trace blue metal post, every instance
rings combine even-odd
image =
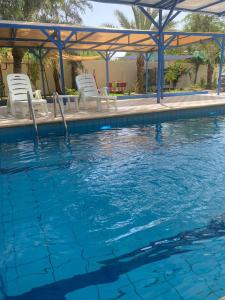
[[[105,55],[106,69],[106,87],[109,88],[109,66],[110,56],[107,50]]]
[[[39,59],[40,65],[41,75],[42,85],[44,97],[46,97],[45,81],[44,76],[44,67],[42,59],[42,52],[40,48],[39,51]]]
[[[221,88],[222,74],[223,70],[224,56],[225,39],[225,38],[223,38],[222,41],[221,46],[221,50],[220,65],[219,73],[218,84],[218,94],[219,96],[221,92]]]
[[[159,13],[159,23],[158,21],[159,27],[159,31],[158,48],[158,59],[157,82],[157,103],[160,103],[161,93],[161,86],[162,62],[162,28],[162,11],[160,8]]]
[[[149,91],[149,70],[148,66],[149,68],[150,53],[146,53],[145,56],[146,71],[145,72],[145,91],[147,95]]]
[[[165,64],[164,49],[164,34],[162,34],[161,47],[161,99],[163,99],[164,95],[164,76]]]
[[[58,33],[58,42],[57,44],[59,53],[60,69],[60,73],[61,85],[62,93],[64,96],[65,92],[65,83],[64,72],[63,55],[63,47],[61,41],[61,34],[59,30]]]

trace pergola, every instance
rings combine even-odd
[[[213,14],[219,16],[225,16],[225,0],[113,0],[91,0],[97,2],[128,5],[133,5],[139,8],[146,17],[154,24],[157,29],[157,34],[158,58],[158,69],[157,92],[157,102],[160,102],[160,98],[164,97],[163,96],[164,75],[164,61],[165,39],[165,27],[173,20],[182,12],[196,13]],[[224,57],[225,33],[221,34],[209,33],[214,41],[217,43],[221,51],[221,58],[219,75],[218,82],[218,96],[220,93],[221,87],[222,65],[223,67]],[[158,10],[158,20],[156,21],[149,13],[145,8],[153,8]],[[167,12],[166,18],[163,21],[163,11]],[[194,36],[194,34],[190,32],[190,36]],[[200,33],[199,36],[203,36]]]
[[[157,31],[121,29],[90,27],[60,24],[39,23],[7,21],[0,21],[0,47],[18,47],[31,49],[40,60],[40,66],[43,67],[42,58],[52,50],[57,50],[60,64],[60,72],[62,92],[65,93],[64,71],[63,60],[63,50],[69,49],[75,51],[86,50],[99,52],[105,60],[106,64],[106,83],[108,86],[109,78],[109,61],[116,52],[131,52],[144,53],[147,67],[152,52],[158,50],[157,99],[158,103],[163,96],[164,75],[164,52],[166,48],[185,46],[195,43],[213,40],[218,44],[221,50],[221,60],[218,90],[219,95],[222,71],[225,33],[200,33],[180,32],[164,31],[164,27],[179,13],[171,9],[168,14],[167,18],[162,23],[162,11],[160,8],[158,24],[155,20],[151,21],[156,25]],[[148,18],[153,19],[142,6],[139,7]],[[146,84],[148,84],[148,69],[146,66]],[[119,1],[111,1],[114,3],[123,3]],[[174,1],[160,1],[164,3]],[[159,2],[155,0],[147,2]],[[132,4],[128,1],[127,4]]]

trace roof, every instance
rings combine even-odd
[[[65,53],[63,53],[63,60],[71,62],[80,62],[87,61],[100,60],[103,58],[100,55],[96,56],[84,56],[72,55]],[[49,58],[54,59],[59,59],[59,55],[58,51],[52,51],[47,54],[48,59]]]
[[[94,1],[107,3],[120,4],[135,5],[154,8],[161,9],[171,9],[175,5],[176,1],[177,3],[174,10],[191,12],[208,13],[215,14],[220,16],[221,15],[225,15],[225,0],[177,0],[179,1],[173,0],[120,0],[91,0]]]
[[[80,62],[97,60],[101,60],[102,58],[100,55],[96,56],[84,56],[72,55],[65,53],[63,53],[63,59],[64,61],[73,62]],[[0,63],[13,63],[13,59],[12,55],[7,53],[7,57],[4,57],[6,56],[0,54]],[[58,51],[50,51],[46,56],[51,59],[59,59],[59,55]],[[29,61],[29,57],[24,56],[26,57],[23,58],[23,62],[27,62]]]
[[[193,57],[193,55],[165,55],[164,57],[165,61],[171,61],[184,60],[189,59]],[[135,60],[137,59],[137,55],[128,55],[126,56],[118,59],[123,60]],[[149,61],[157,61],[158,59],[158,54],[155,52],[154,52]]]
[[[155,41],[158,33],[155,31],[118,29],[80,26],[78,25],[75,26],[64,24],[36,23],[30,22],[0,21],[0,47],[21,47],[34,48],[57,49],[57,44],[60,40],[60,45],[65,49],[79,50],[102,51],[135,52],[149,52],[157,48],[157,45]],[[170,45],[171,47],[188,45],[194,43],[208,40],[212,38],[211,33],[200,33],[166,32],[164,34],[165,43],[173,37],[174,38]],[[217,34],[218,35],[225,36],[222,34]]]

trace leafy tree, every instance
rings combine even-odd
[[[191,61],[191,62],[194,66],[195,73],[194,80],[194,84],[198,83],[197,82],[197,77],[200,65],[204,64],[208,61],[207,60],[203,52],[199,51],[195,50],[197,51],[194,51],[193,56],[190,61]]]
[[[120,23],[121,27],[129,29],[150,30],[154,30],[156,29],[153,23],[135,6],[133,6],[132,9],[133,14],[133,18],[130,20],[126,17],[124,13],[119,10],[115,10],[115,15]],[[144,56],[142,53],[138,55],[137,60],[137,73],[136,92],[139,93],[143,93],[144,91]],[[146,8],[147,12],[157,21],[158,17],[158,10],[150,8]],[[171,30],[175,28],[175,22],[170,22],[166,29],[170,29]]]
[[[180,62],[175,62],[175,63],[170,65],[165,71],[165,81],[172,83],[173,89],[175,89],[179,79],[181,77],[184,75],[188,74],[190,72],[190,68],[187,67],[187,66]]]
[[[195,32],[216,32],[223,31],[225,28],[224,19],[213,15],[199,14],[188,14],[184,19],[184,31]]]
[[[90,8],[90,4],[85,0],[54,0],[56,1],[48,0],[0,0],[0,4],[1,10],[0,15],[1,19],[11,20],[26,21],[35,21],[56,22],[77,23],[81,23],[81,15],[87,7]],[[14,59],[14,73],[21,73],[21,68],[22,60],[27,49],[13,47],[12,50],[12,55]],[[16,34],[16,31],[13,33]]]
[[[39,63],[39,61],[36,56],[35,56],[31,53],[27,52],[25,55],[27,59],[28,63],[28,68],[27,73],[32,83],[35,88],[36,90],[37,88],[37,82],[40,78]]]
[[[58,0],[54,1],[48,0],[49,1],[44,1],[44,4],[41,9],[36,11],[35,16],[35,18],[43,22],[67,23],[81,23],[82,21],[81,14],[85,13],[85,9],[88,8],[90,9],[92,7],[90,3],[85,0]]]
[[[198,14],[188,14],[184,19],[184,31],[197,32],[223,32],[225,29],[224,18],[220,18],[216,16],[212,15]],[[200,45],[189,48],[193,51],[196,50],[200,50],[205,56],[206,61],[207,65],[207,88],[212,88],[212,83],[213,73],[215,68],[215,64],[218,62],[220,50],[216,44],[212,42],[202,43]]]

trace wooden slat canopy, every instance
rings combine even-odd
[[[0,21],[0,47],[17,47],[55,49],[62,46],[62,49],[99,51],[137,52],[149,52],[157,48],[157,41],[158,33],[155,31],[133,30],[90,27],[61,24],[57,24],[22,22]],[[164,32],[164,40],[165,44],[171,40],[170,47],[181,46],[185,46],[194,43],[207,41],[212,39],[212,35],[210,33],[206,34],[202,33],[190,33]]]

